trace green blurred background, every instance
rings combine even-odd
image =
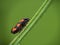
[[[45,12],[44,12],[42,17],[38,19],[37,23],[35,24],[27,34],[21,41],[20,44],[23,45],[60,45],[60,0],[52,0],[51,4],[49,6]],[[0,45],[8,45],[15,37],[16,36],[20,33],[14,34],[11,33],[11,29],[14,25],[15,26],[16,23],[21,19],[27,17],[31,19],[32,17],[36,12],[45,0],[0,0],[1,3],[0,4],[1,4],[0,9]]]

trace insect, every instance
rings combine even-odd
[[[12,28],[11,33],[15,34],[16,33],[20,31],[24,28],[25,25],[26,27],[27,22],[28,24],[29,18],[24,18],[18,22],[15,27]]]

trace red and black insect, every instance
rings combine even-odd
[[[25,25],[26,27],[27,22],[28,24],[29,18],[25,18],[21,20],[16,24],[16,26],[12,28],[11,32],[14,34],[22,30]]]

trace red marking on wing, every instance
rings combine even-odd
[[[20,21],[20,22],[24,22],[24,19],[23,19],[21,20]]]
[[[17,27],[21,26],[21,24],[17,24]]]
[[[13,28],[12,30],[13,32],[16,31],[16,28]]]

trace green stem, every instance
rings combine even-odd
[[[15,44],[14,45],[17,45],[25,35],[35,23],[45,10],[51,1],[51,0],[45,0],[41,7],[38,10],[26,26],[13,40],[13,41],[9,44],[12,45],[15,42]],[[40,13],[39,12],[40,12]],[[38,13],[39,13],[39,14]]]

